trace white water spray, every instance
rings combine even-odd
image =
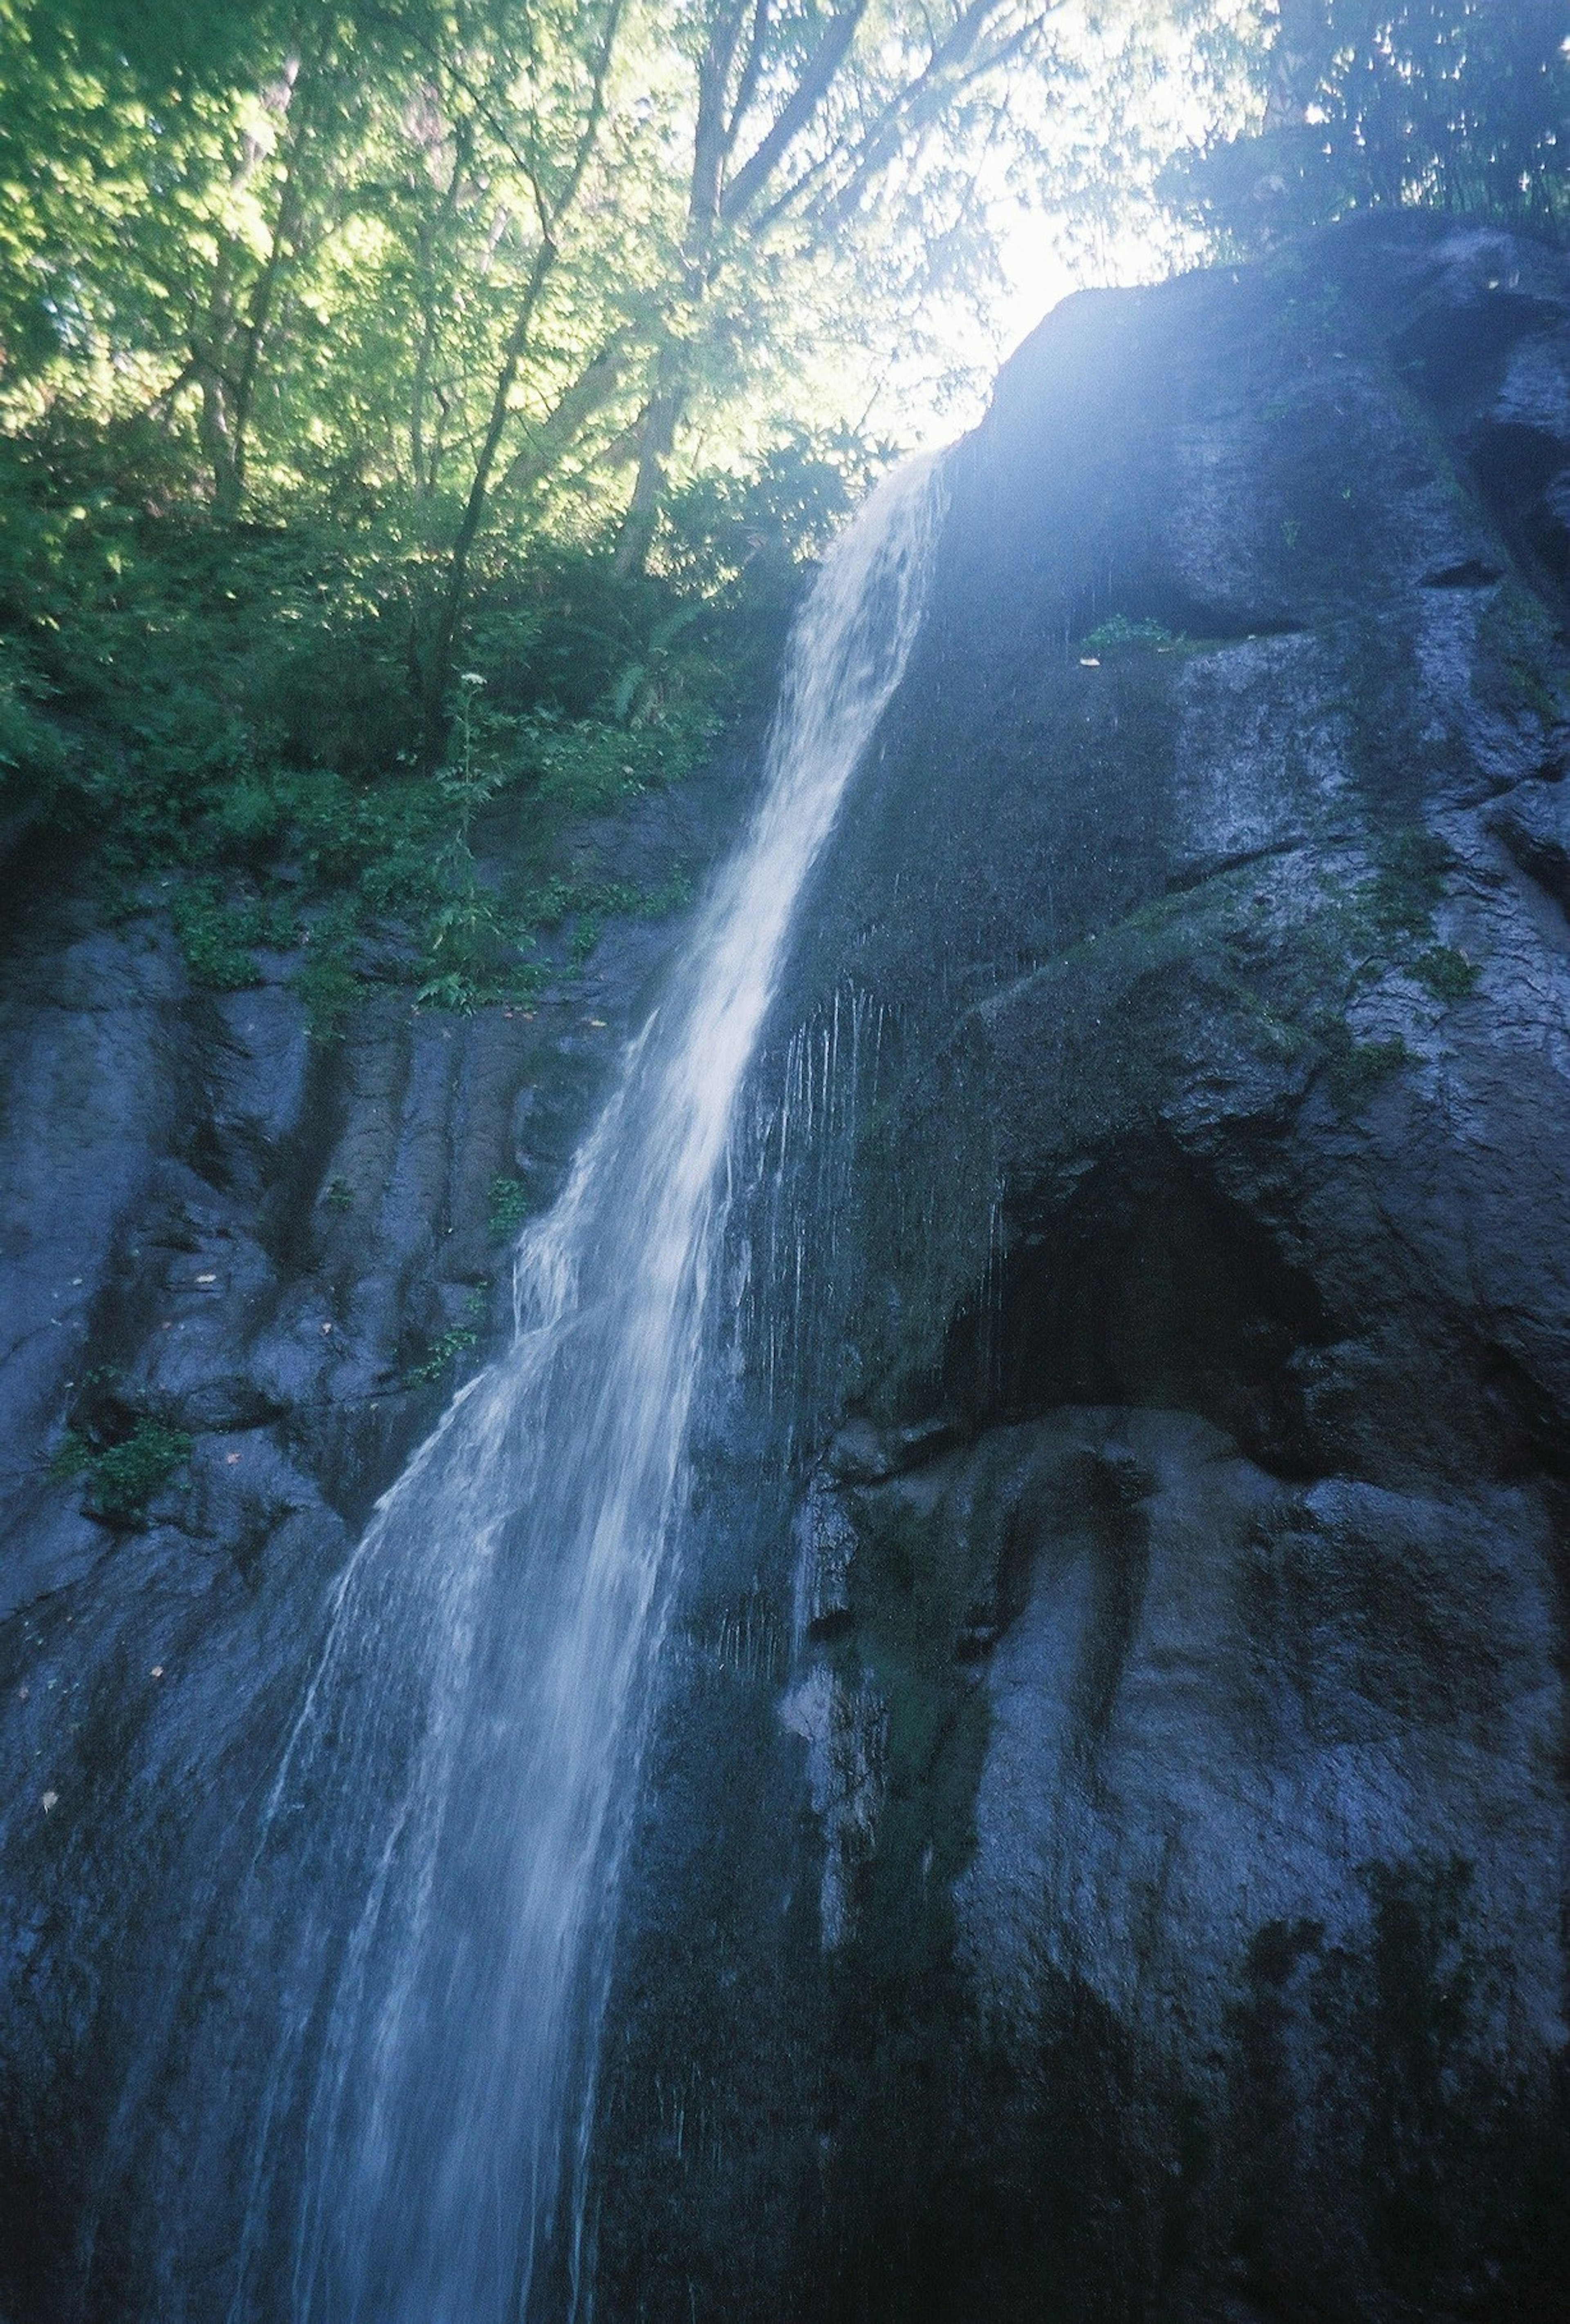
[[[793,912],[852,774],[901,674],[920,618],[938,494],[929,462],[883,484],[825,564],[795,632],[760,806],[749,835],[710,895],[672,982],[550,1215],[527,1231],[517,1253],[517,1334],[509,1353],[467,1388],[383,1502],[338,1587],[328,1637],[267,1805],[253,1882],[291,1899],[283,1976],[287,2024],[272,2060],[251,2144],[249,2215],[229,2310],[231,2324],[278,2310],[279,2191],[291,2140],[306,2142],[285,2301],[303,2324],[513,2324],[541,2305],[577,2306],[584,2172],[618,1855],[684,1492],[683,1451],[699,1368],[709,1273],[724,1227],[727,1149],[739,1088],[776,986]]]

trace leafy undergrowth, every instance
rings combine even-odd
[[[488,1231],[493,1240],[511,1240],[520,1232],[538,1206],[527,1182],[513,1176],[499,1176],[493,1180],[489,1192]]]
[[[87,1483],[83,1504],[89,1513],[113,1526],[130,1528],[144,1524],[149,1503],[191,1454],[191,1435],[148,1416],[136,1418],[128,1434],[114,1441],[105,1441],[91,1430],[68,1429],[51,1461],[51,1472],[59,1479],[83,1478]]]
[[[487,1300],[483,1287],[472,1286],[465,1304],[465,1321],[448,1328],[428,1343],[419,1360],[404,1367],[402,1386],[411,1388],[440,1383],[450,1384],[461,1361],[479,1345]]]
[[[559,875],[572,834],[692,776],[769,685],[808,549],[844,503],[841,480],[823,469],[816,533],[771,529],[756,487],[675,509],[659,571],[618,576],[609,540],[514,541],[478,576],[447,707],[445,742],[432,752],[417,671],[440,569],[395,511],[332,516],[282,510],[271,521],[221,527],[192,508],[162,449],[128,438],[80,443],[0,441],[0,816],[20,808],[88,855],[111,914],[166,910],[193,978],[221,991],[255,981],[266,953],[287,954],[316,1032],[330,1036],[371,981],[400,982],[424,1003],[456,1010],[527,994],[591,949],[605,916],[665,914],[686,900],[690,877],[662,872],[647,885]],[[505,831],[504,876],[479,843],[480,829]]]

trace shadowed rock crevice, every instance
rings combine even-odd
[[[956,1319],[946,1351],[942,1380],[947,1400],[979,1422],[1020,1421],[1066,1405],[1148,1405],[1191,1409],[1233,1433],[1270,1467],[1303,1457],[1302,1359],[1338,1335],[1310,1275],[1291,1268],[1264,1229],[1174,1147],[1159,1139],[1136,1139],[1085,1163],[1068,1191],[1056,1202],[1020,1203],[1004,1210],[998,1253],[979,1295]]]

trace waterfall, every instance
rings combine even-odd
[[[699,1371],[706,1300],[727,1203],[727,1155],[738,1092],[775,987],[796,905],[850,777],[902,672],[920,614],[938,499],[934,464],[924,461],[885,482],[828,558],[798,619],[753,826],[700,911],[688,947],[550,1214],[524,1232],[515,1258],[516,1333],[506,1353],[466,1389],[381,1505],[338,1584],[324,1643],[272,1784],[235,1923],[236,1950],[279,1997],[268,2033],[243,2174],[245,2222],[227,2292],[230,2324],[281,2313],[316,2324],[494,2324],[579,2307],[584,2180],[619,1850],[683,1511],[685,1443]]]

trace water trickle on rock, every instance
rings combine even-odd
[[[245,2231],[226,2309],[231,2323],[279,2311],[322,2324],[484,2324],[577,2309],[582,2292],[583,2189],[618,1857],[684,1500],[684,1445],[700,1370],[707,1294],[728,1201],[727,1150],[739,1088],[773,993],[798,900],[851,776],[900,676],[919,621],[940,493],[932,462],[906,467],[879,490],[826,563],[799,616],[753,828],[702,909],[687,952],[551,1213],[525,1232],[516,1258],[516,1335],[506,1355],[467,1388],[383,1503],[337,1587],[328,1632],[277,1773],[236,1920],[242,1987],[280,1995],[249,2141]]]

